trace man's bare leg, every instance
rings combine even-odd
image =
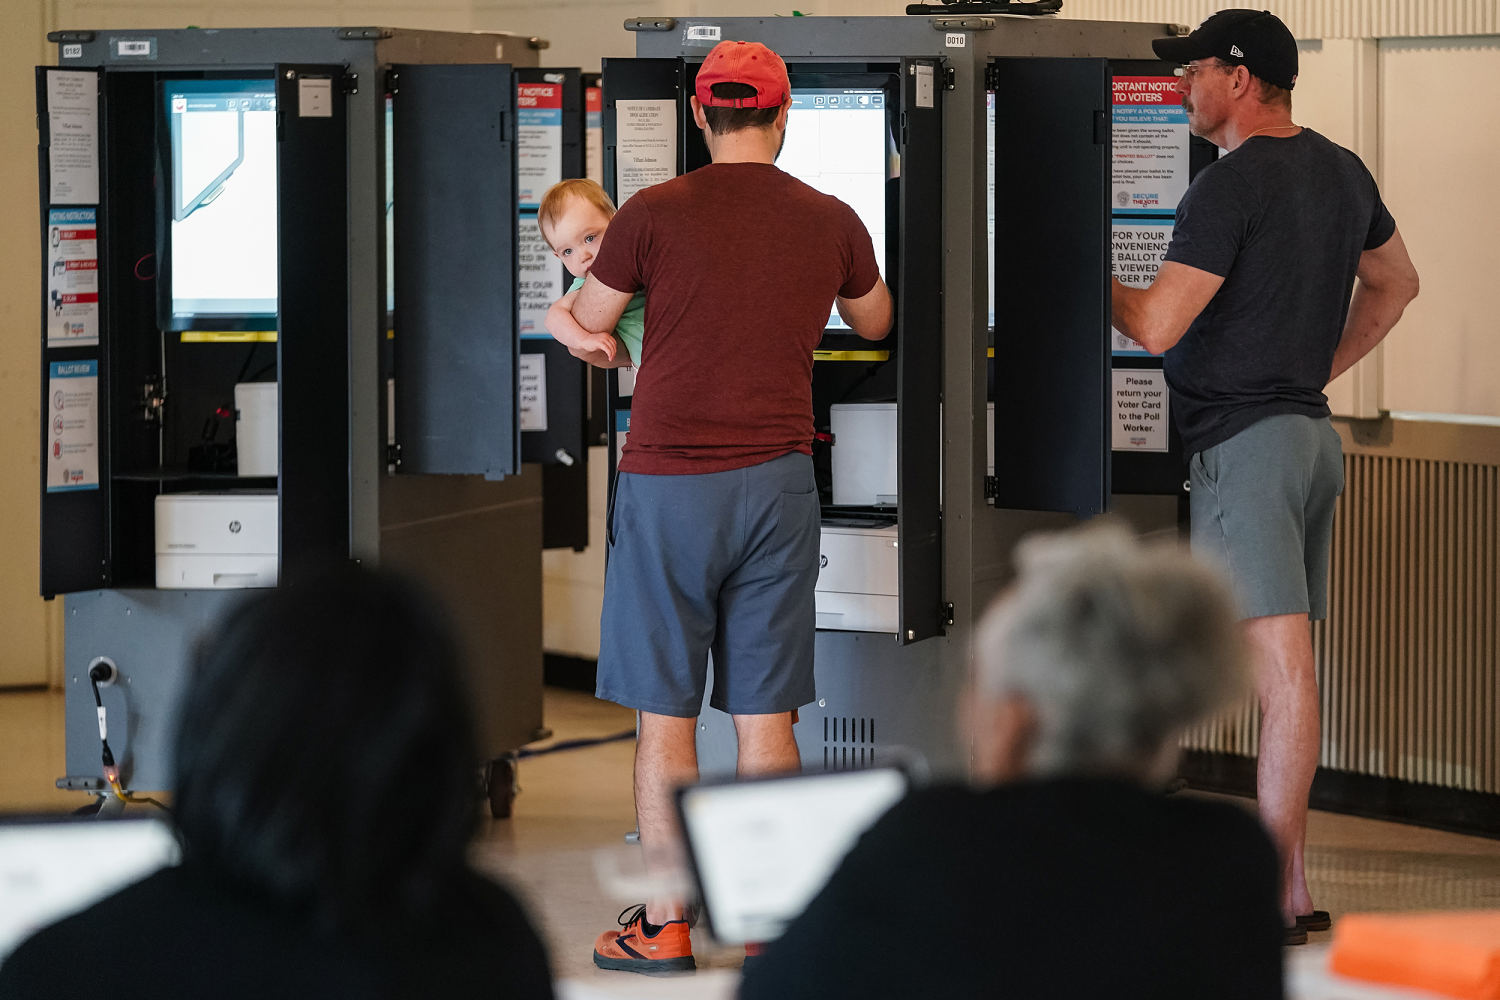
[[[680,869],[683,862],[683,850],[672,798],[674,787],[696,781],[698,774],[695,737],[696,719],[661,715],[641,711],[634,767],[634,787],[638,827],[647,873],[664,878]],[[679,899],[652,899],[647,902],[646,921],[652,924],[660,924],[683,917],[683,902]]]
[[[1244,622],[1245,634],[1251,646],[1261,714],[1257,785],[1260,815],[1278,849],[1281,862],[1281,905],[1286,926],[1294,925],[1297,916],[1312,913],[1313,905],[1306,881],[1304,858],[1310,788],[1319,758],[1319,702],[1309,621],[1304,613],[1251,618]]]
[[[800,756],[793,732],[793,717],[791,712],[771,714],[733,716],[738,746],[737,774],[741,776],[795,771],[800,769]]]

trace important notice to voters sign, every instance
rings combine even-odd
[[[537,210],[548,188],[562,179],[563,123],[563,86],[561,82],[521,83],[517,85],[518,120],[517,137],[517,199],[519,208],[517,261],[518,299],[518,334],[524,338],[546,338],[545,319],[549,305],[564,293],[564,271],[540,232]],[[545,406],[539,426],[528,425],[523,418],[523,430],[545,429]]]
[[[563,135],[562,87],[561,83],[517,83],[517,201],[521,209],[536,209],[547,188],[561,179]]]
[[[1113,139],[1112,192],[1111,210],[1115,215],[1173,214],[1189,183],[1189,126],[1174,76],[1122,76],[1114,78],[1112,121]]]

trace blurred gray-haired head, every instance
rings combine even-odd
[[[1019,578],[984,614],[977,628],[974,651],[976,695],[993,703],[1020,700],[1028,706],[1029,727],[1023,773],[1034,776],[1108,774],[1149,782],[1169,777],[1181,731],[1232,701],[1247,689],[1247,656],[1231,593],[1221,576],[1174,544],[1143,544],[1118,525],[1103,524],[1065,533],[1030,537],[1017,550]]]

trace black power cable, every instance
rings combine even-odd
[[[107,715],[99,688],[112,685],[119,679],[119,669],[110,657],[101,656],[95,658],[89,665],[88,676],[96,706],[101,745],[101,760],[104,776],[113,794],[123,802],[145,803],[166,809],[162,803],[149,797],[135,795],[126,791],[121,784],[119,769],[107,739]]]

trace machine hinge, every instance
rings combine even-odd
[[[947,91],[952,91],[956,89],[956,71],[954,67],[950,66],[942,67],[942,73],[943,89]]]
[[[992,65],[986,68],[985,73],[985,86],[988,91],[997,91],[998,85],[998,68]]]
[[[394,36],[394,31],[388,28],[372,27],[346,27],[338,30],[337,36],[339,40],[352,41],[361,41],[389,39]]]
[[[393,96],[399,92],[399,86],[400,72],[394,69],[390,69],[386,71],[384,80],[385,88],[385,92],[389,95]]]
[[[952,627],[955,623],[955,609],[954,604],[950,602],[946,602],[942,606],[940,613],[941,619],[947,627]]]
[[[984,498],[988,500],[998,499],[998,478],[995,476],[986,476],[984,479]]]
[[[539,51],[550,48],[550,41],[538,36],[532,36],[527,39],[528,47],[534,50]]]
[[[1110,141],[1110,116],[1108,112],[1101,110],[1094,110],[1094,145],[1108,145]]]
[[[402,446],[398,443],[389,443],[387,446],[387,465],[393,468],[399,468],[402,463]]]
[[[994,30],[997,21],[992,17],[978,16],[972,16],[960,17],[934,17],[930,24],[935,30],[943,32],[964,31],[979,31]],[[913,13],[912,9],[908,8],[908,13]],[[933,8],[934,11],[941,8]]]
[[[676,24],[676,19],[669,17],[656,18],[644,17],[628,18],[624,23],[624,29],[628,31],[657,31],[661,32],[672,31]]]
[[[359,93],[359,74],[347,71],[343,75],[341,81],[342,88],[345,95],[353,95]]]

